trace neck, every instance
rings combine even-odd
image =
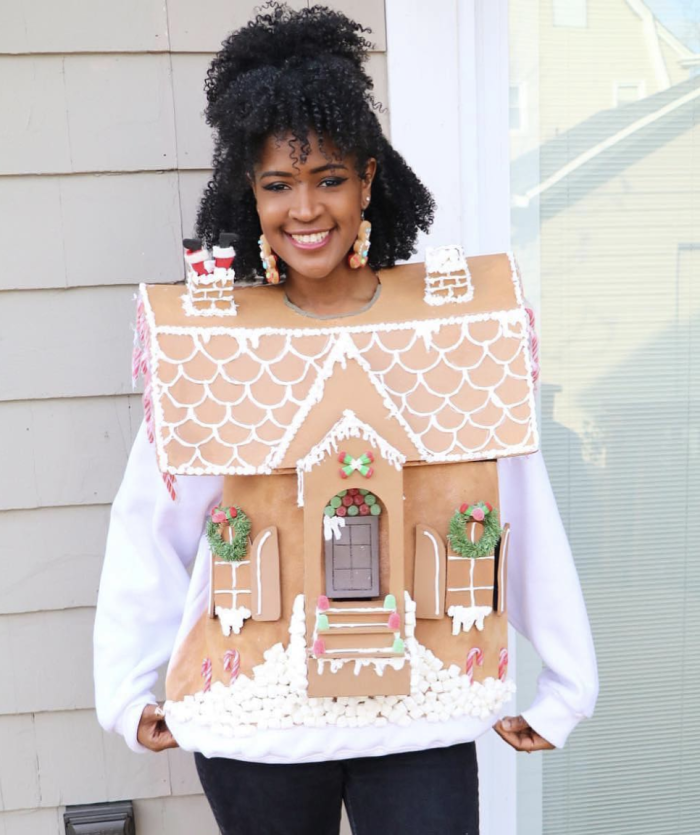
[[[329,275],[321,277],[313,277],[305,276],[289,268],[285,285],[285,290],[288,300],[301,309],[316,315],[323,316],[348,314],[361,309],[370,302],[376,291],[379,282],[377,277],[368,266],[355,270],[344,262],[336,267]]]

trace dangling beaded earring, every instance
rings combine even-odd
[[[353,252],[349,256],[348,260],[351,268],[357,269],[366,265],[368,261],[368,255],[370,244],[370,240],[371,226],[370,222],[364,219],[364,208],[361,213],[361,221],[358,232],[357,238],[353,246]]]
[[[263,233],[258,241],[260,248],[260,253],[263,266],[265,270],[265,276],[268,283],[275,284],[279,283],[280,278],[277,266],[277,258],[273,253]]]

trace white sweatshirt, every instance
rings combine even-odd
[[[176,502],[171,499],[158,470],[155,453],[141,425],[112,512],[98,602],[94,638],[97,717],[104,729],[121,733],[132,750],[146,751],[137,741],[137,727],[144,706],[155,701],[153,691],[159,667],[170,658],[207,606],[210,556],[203,526],[210,509],[222,499],[222,476],[179,476]],[[498,460],[502,521],[511,525],[508,577],[508,615],[510,623],[533,644],[544,663],[534,703],[522,714],[535,731],[560,748],[580,719],[591,716],[597,698],[598,682],[593,642],[578,578],[541,453]],[[218,735],[215,726],[170,722],[172,732],[181,747],[213,756],[228,756],[250,761],[277,763],[313,761],[386,754],[448,745],[475,739],[494,723],[493,715],[487,720],[464,716],[441,722],[414,721],[409,727],[295,727],[234,739]]]

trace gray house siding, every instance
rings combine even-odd
[[[180,239],[191,232],[199,195],[208,175],[212,143],[201,115],[204,106],[203,77],[211,56],[227,33],[247,21],[258,3],[247,0],[122,0],[3,0],[0,13],[0,145],[0,505],[0,835],[54,835],[63,831],[64,806],[133,798],[138,835],[207,835],[216,831],[189,756],[177,751],[158,756],[133,755],[118,736],[103,733],[95,719],[91,661],[92,624],[109,513],[141,416],[140,397],[131,390],[130,363],[135,289],[139,282],[169,282],[182,278]],[[387,105],[384,3],[366,0],[329,3],[372,27],[377,48],[370,62],[378,98]]]

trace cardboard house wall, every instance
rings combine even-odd
[[[224,506],[240,506],[252,521],[251,541],[246,559],[235,569],[213,558],[211,602],[171,663],[167,685],[170,700],[202,690],[196,659],[212,659],[214,680],[226,680],[223,657],[233,644],[240,653],[241,672],[251,676],[272,645],[289,643],[290,624],[303,606],[308,696],[363,696],[410,693],[411,652],[406,645],[415,640],[447,664],[465,670],[465,659],[478,650],[480,662],[468,672],[474,680],[503,676],[502,658],[507,642],[505,579],[508,531],[491,557],[473,561],[450,552],[447,533],[451,515],[463,502],[484,501],[498,508],[497,457],[533,452],[537,445],[528,324],[514,262],[507,254],[460,260],[458,273],[470,292],[434,294],[445,257],[380,273],[381,295],[367,311],[346,318],[316,320],[287,305],[283,286],[236,289],[236,317],[194,316],[178,286],[142,287],[143,325],[155,443],[161,470],[170,475],[224,474]],[[331,498],[347,488],[371,490],[382,504],[379,550],[380,592],[375,601],[322,600],[327,591],[323,512]],[[230,622],[216,616],[221,596],[251,600],[248,616]],[[342,451],[354,461],[370,450],[374,457],[371,479],[354,470],[344,479],[338,457]],[[262,618],[256,607],[261,595],[273,602]],[[462,622],[480,608],[494,610],[469,623]],[[469,535],[478,540],[481,525],[471,524]]]

